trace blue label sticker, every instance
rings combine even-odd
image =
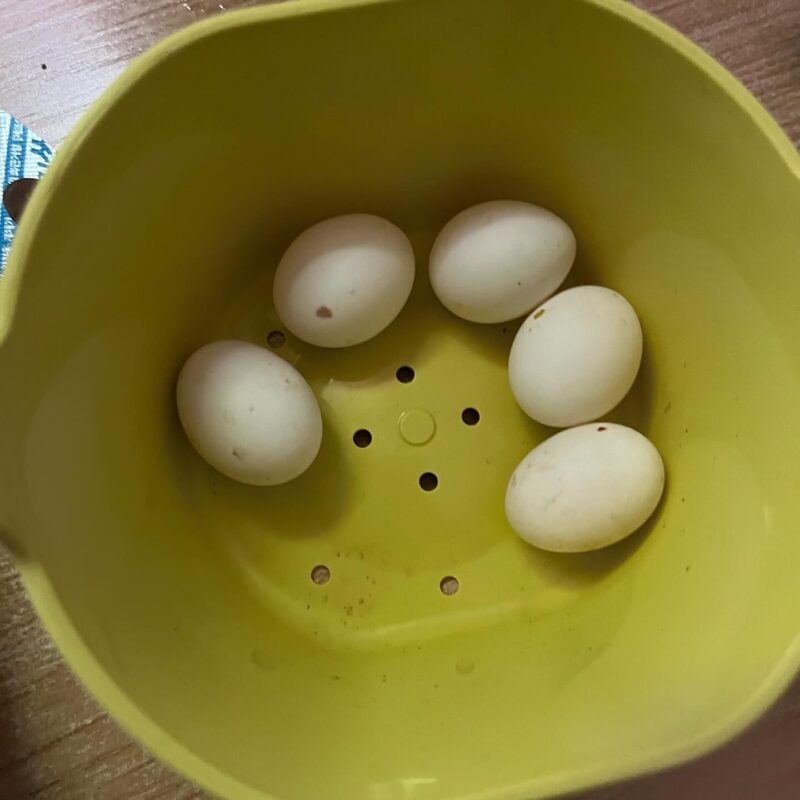
[[[52,159],[53,151],[44,140],[36,136],[25,126],[6,112],[0,110],[0,173],[3,193],[8,185],[21,178],[31,178],[38,179],[43,176]],[[4,272],[9,250],[16,230],[16,225],[8,213],[4,204],[0,203],[0,276]]]

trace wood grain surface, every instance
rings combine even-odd
[[[0,800],[189,800],[209,797],[153,759],[104,713],[63,663],[28,603],[11,560],[0,550]],[[165,35],[198,19],[257,1],[169,0],[0,0],[0,106],[13,113],[56,146],[86,108],[131,59]],[[714,55],[750,88],[784,127],[797,146],[800,141],[800,0],[638,0],[638,4],[672,24]],[[662,774],[580,795],[580,800],[793,800],[800,798],[800,679],[762,720],[734,742],[699,761]]]

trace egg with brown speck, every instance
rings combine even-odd
[[[301,374],[290,364],[273,353],[255,344],[241,341],[219,341],[203,346],[189,357],[179,375],[177,387],[177,404],[180,421],[192,445],[209,464],[230,478],[252,485],[272,485],[284,483],[300,475],[313,463],[321,446],[322,418],[315,395]]]
[[[406,235],[388,220],[370,214],[347,214],[317,223],[300,234],[289,246],[280,261],[274,278],[273,297],[276,311],[287,329],[304,342],[326,348],[339,348],[359,344],[376,336],[393,322],[407,301],[414,281],[415,265],[413,249]]]
[[[628,427],[608,422],[584,425],[559,432],[536,447],[520,462],[511,477],[506,491],[505,508],[509,524],[522,539],[542,549],[558,552],[583,552],[614,544],[639,529],[654,512],[662,495],[665,483],[664,465],[658,450],[645,436]]]
[[[510,353],[508,368],[512,393],[523,410],[537,422],[554,427],[566,427],[585,423],[606,415],[622,400],[631,388],[639,370],[643,349],[642,329],[636,311],[622,295],[608,288],[597,286],[579,286],[557,294],[545,302],[524,321],[515,337]]]
[[[570,272],[576,253],[576,241],[573,232],[564,220],[545,208],[521,201],[496,200],[478,204],[459,213],[448,222],[437,236],[431,252],[429,270],[432,287],[442,304],[458,317],[477,323],[499,323],[519,317],[527,313],[556,290]]]

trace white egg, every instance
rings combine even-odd
[[[540,423],[557,427],[577,425],[604,416],[623,399],[633,384],[640,366],[643,346],[641,326],[635,311],[625,298],[610,289],[596,286],[581,286],[557,294],[532,313],[524,322],[515,337],[509,357],[509,378],[512,391],[518,403],[529,416]]]
[[[604,422],[586,425],[559,432],[532,450],[515,469],[507,488],[505,504],[507,518],[511,526],[524,540],[542,549],[559,552],[584,552],[613,544],[637,530],[654,512],[662,495],[665,479],[663,462],[657,450],[646,437],[625,426]]]
[[[369,340],[385,329],[398,315],[407,301],[414,281],[415,265],[413,249],[406,235],[392,223],[379,217],[365,214],[350,214],[329,219],[314,225],[299,235],[291,244],[281,259],[274,278],[273,294],[276,311],[288,330],[305,342],[322,347],[335,348],[350,346]]]
[[[272,485],[284,483],[298,476],[312,464],[320,448],[322,435],[322,419],[315,395],[301,374],[291,365],[271,352],[254,344],[240,341],[218,341],[200,348],[186,362],[179,376],[177,387],[177,404],[180,420],[191,443],[202,457],[220,472],[236,480],[253,485]]]
[[[576,254],[576,242],[573,232],[563,220],[546,209],[524,202],[506,200],[486,202],[466,209],[449,221],[436,238],[430,257],[430,279],[435,293],[444,306],[458,316],[470,321],[482,323],[504,322],[526,314],[556,290],[571,269]]]

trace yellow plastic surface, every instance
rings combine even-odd
[[[699,754],[752,720],[794,675],[800,654],[797,575],[800,558],[800,160],[788,140],[746,91],[687,41],[626,4],[585,0],[399,0],[395,2],[290,3],[220,17],[171,38],[132,66],[85,118],[58,156],[25,215],[0,294],[0,529],[17,550],[35,603],[73,667],[123,724],[162,757],[222,797],[238,800],[523,800],[619,778]],[[604,553],[569,556],[538,552],[521,543],[503,520],[504,486],[516,462],[548,433],[521,414],[507,386],[506,357],[517,325],[479,326],[459,321],[434,301],[425,275],[434,234],[457,210],[494,197],[538,202],[570,221],[580,246],[571,284],[595,282],[620,290],[638,309],[646,334],[645,364],[633,392],[612,417],[647,434],[662,452],[669,473],[666,499],[647,529]],[[410,233],[420,271],[411,301],[395,324],[373,341],[347,351],[318,350],[288,337],[279,352],[300,367],[320,396],[326,428],[322,454],[307,475],[278,489],[241,486],[212,471],[192,450],[177,422],[173,385],[182,362],[197,346],[219,337],[263,342],[279,324],[271,306],[271,274],[285,246],[309,224],[347,211],[382,214]],[[438,488],[423,492],[418,481],[426,471],[438,476]],[[368,448],[352,443],[359,428],[373,434]],[[330,568],[328,583],[310,579],[316,565]],[[455,595],[439,589],[445,575],[459,580]],[[478,425],[461,421],[467,406],[481,413]],[[394,377],[401,365],[416,371],[409,384]]]

